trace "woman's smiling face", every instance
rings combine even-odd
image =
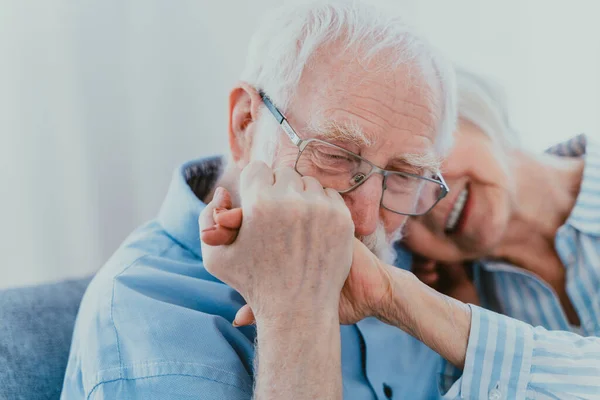
[[[408,248],[421,255],[437,261],[453,262],[485,257],[499,244],[507,228],[514,197],[513,181],[508,172],[508,160],[504,145],[494,141],[475,125],[465,120],[460,120],[453,149],[443,165],[442,172],[451,192],[427,214],[419,217],[410,218],[406,228],[405,243]]]

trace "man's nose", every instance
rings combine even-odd
[[[366,236],[375,232],[380,216],[380,202],[382,194],[382,183],[383,177],[380,175],[374,175],[356,189],[344,195],[343,196],[347,206],[350,210],[355,227],[355,234],[358,236]]]

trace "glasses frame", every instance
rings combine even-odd
[[[397,214],[411,216],[420,216],[426,214],[442,200],[448,194],[450,190],[440,172],[436,174],[437,179],[433,178],[429,178],[415,174],[386,170],[381,168],[359,155],[341,147],[323,140],[314,138],[302,139],[291,126],[284,115],[273,103],[270,99],[263,91],[259,91],[262,101],[292,142],[298,149],[298,154],[294,166],[295,171],[302,175],[297,169],[298,161],[306,147],[312,142],[319,142],[334,147],[351,155],[366,163],[371,167],[370,171],[362,181],[343,191],[337,191],[341,194],[345,194],[354,190],[366,182],[369,178],[375,174],[379,174],[383,175],[382,190],[380,201],[380,206],[389,211]],[[389,175],[398,175],[406,177],[415,178],[435,183],[439,185],[441,189],[440,194],[434,203],[425,211],[421,213],[404,213],[393,210],[385,206],[383,202],[383,196],[386,189],[386,180]]]

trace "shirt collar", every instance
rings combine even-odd
[[[173,177],[165,199],[158,214],[158,221],[167,234],[198,257],[201,258],[200,242],[198,220],[200,214],[206,205],[201,199],[212,189],[221,173],[223,162],[221,157],[211,157],[188,162],[178,167],[174,172]]]
[[[583,139],[583,145],[585,149],[585,155],[583,155],[585,162],[583,177],[580,190],[574,207],[567,221],[567,223],[579,231],[595,236],[600,236],[600,144],[591,139],[589,136],[581,135]]]

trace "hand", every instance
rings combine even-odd
[[[353,324],[369,316],[378,314],[393,298],[391,279],[388,268],[358,239],[354,239],[353,246],[353,260],[351,269],[341,293],[339,309],[340,322],[344,324]],[[213,212],[214,228],[203,232],[201,237],[202,241],[214,246],[231,244],[235,240],[238,231],[242,224],[243,215],[240,208],[231,209],[231,202],[228,200]],[[251,307],[247,305],[238,310],[234,322],[235,327],[254,323],[254,316]],[[228,193],[225,199],[229,199]]]
[[[470,326],[470,309],[462,303],[450,299],[420,282],[412,273],[383,264],[359,241],[354,238],[353,259],[351,269],[342,291],[339,306],[339,322],[348,324],[357,322],[367,316],[374,316],[409,333],[433,349],[456,366],[462,368],[464,364]],[[455,289],[447,291],[464,301],[477,304],[477,294],[474,287],[462,265],[452,265],[447,271],[436,264],[423,259],[416,259],[417,264],[415,268],[421,279],[443,290],[442,282],[455,282],[442,277],[448,272],[460,284],[450,287]],[[214,229],[202,233],[202,240],[215,245],[225,245],[236,240],[236,234],[242,225],[243,215],[242,209],[229,209],[230,205],[224,204],[225,208],[214,212]],[[254,316],[250,304],[239,309],[234,321],[235,327],[254,323]]]
[[[430,260],[414,253],[412,270],[416,277],[426,284],[439,292],[456,299],[464,303],[479,305],[480,301],[476,288],[472,280],[469,276],[471,265],[459,263],[445,264]]]
[[[387,309],[392,305],[394,296],[392,280],[390,270],[395,268],[384,263],[359,240],[355,238],[353,244],[353,260],[349,275],[342,290],[342,295],[339,310],[341,324],[353,324],[369,316],[374,316],[380,319],[382,315],[386,313]]]
[[[240,184],[240,192],[244,222],[235,235],[226,219],[235,220],[236,211],[224,213],[222,209],[231,205],[228,194],[222,189],[218,189],[213,200],[202,212],[199,221],[201,231],[203,260],[206,268],[209,272],[238,291],[252,308],[258,320],[287,315],[292,318],[299,315],[309,316],[338,309],[342,287],[348,275],[352,259],[353,226],[350,213],[340,195],[335,190],[325,189],[313,178],[299,176],[292,168],[284,168],[273,171],[262,162],[251,162],[242,173]],[[228,246],[214,246],[219,239],[223,244],[236,240]],[[220,222],[215,225],[215,215]]]

